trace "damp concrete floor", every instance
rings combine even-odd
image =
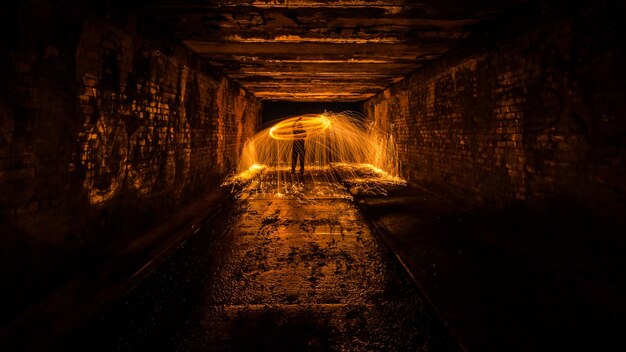
[[[137,284],[118,301],[104,309],[62,343],[65,350],[104,351],[417,351],[458,351],[457,345],[409,280],[390,252],[373,233],[346,191],[336,185],[306,176],[289,178],[288,183],[300,190],[300,196],[281,196],[262,192],[239,197],[221,217],[206,223],[146,278]],[[330,189],[334,192],[319,192]]]

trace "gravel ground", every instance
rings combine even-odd
[[[109,351],[139,351],[148,350],[183,351],[454,351],[458,349],[446,330],[427,307],[387,250],[372,233],[347,193],[338,195],[336,185],[325,185],[305,176],[290,180],[298,184],[301,195],[280,197],[262,192],[239,197],[230,215],[208,224],[169,257],[167,261],[116,303],[73,335],[63,347],[70,350]],[[332,195],[325,196],[316,189],[333,188]]]

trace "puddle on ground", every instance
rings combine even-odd
[[[427,316],[415,290],[399,272],[398,268],[361,216],[351,200],[352,196],[343,185],[332,181],[324,183],[324,171],[314,170],[310,175],[294,176],[287,173],[269,172],[262,175],[263,184],[276,186],[279,179],[283,179],[282,194],[254,187],[262,182],[244,188],[238,206],[247,209],[235,223],[232,236],[232,252],[219,264],[220,274],[205,291],[202,324],[193,328],[193,334],[214,350],[395,351],[424,350],[453,350],[451,342],[431,334],[432,317]]]
[[[415,289],[404,276],[395,260],[372,232],[352,201],[353,195],[346,190],[345,185],[335,182],[327,170],[312,170],[303,176],[270,172],[240,188],[234,211],[216,220],[192,237],[147,279],[126,295],[123,301],[113,307],[85,329],[66,350],[115,351],[157,350],[172,351],[458,351],[448,333],[426,308]],[[296,190],[279,194],[260,185],[278,185],[280,177],[284,189]]]

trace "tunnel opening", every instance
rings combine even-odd
[[[397,147],[392,133],[378,129],[357,112],[347,111],[336,113],[329,110],[319,114],[297,115],[276,121],[250,138],[245,142],[237,169],[225,182],[225,186],[237,185],[239,189],[246,193],[256,193],[273,194],[278,197],[291,196],[303,198],[312,197],[343,197],[349,195],[343,191],[343,187],[348,187],[352,193],[376,194],[383,195],[387,192],[386,188],[403,186],[407,183],[401,176],[398,161]]]

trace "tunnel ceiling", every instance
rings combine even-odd
[[[524,0],[477,1],[461,0],[287,0],[159,0],[150,4],[148,10],[159,20],[165,22],[179,39],[257,97],[266,100],[317,101],[362,101],[401,80],[409,73],[443,54],[480,29],[482,24],[512,9]]]

